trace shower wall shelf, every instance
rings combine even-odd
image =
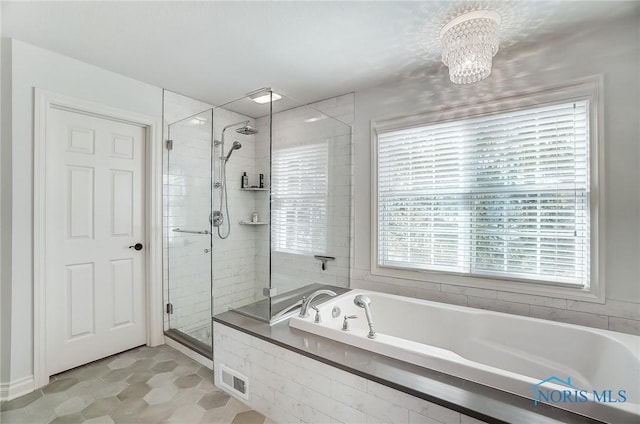
[[[239,224],[242,225],[266,225],[269,223],[267,222],[260,222],[244,221],[240,221]]]
[[[248,187],[246,188],[240,188],[240,190],[245,191],[265,191],[269,190],[266,188]]]

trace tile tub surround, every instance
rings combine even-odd
[[[461,286],[452,285],[374,275],[365,270],[351,269],[351,288],[370,290],[445,303],[514,314],[626,333],[640,336],[640,304],[635,301],[623,301],[607,299],[606,303],[602,304],[544,296],[523,294]]]
[[[53,376],[49,384],[41,389],[0,405],[0,422],[29,424],[44,423],[122,423],[152,424],[163,422],[181,424],[211,423],[222,424],[268,424],[264,417],[215,387],[212,382],[212,371],[166,345],[153,348],[141,347]]]
[[[232,312],[228,312],[214,317],[214,367],[217,379],[220,363],[249,377],[250,395],[248,405],[279,423],[304,422],[310,423],[339,422],[354,424],[363,423],[469,423],[490,422],[555,423],[596,423],[597,421],[544,404],[535,406],[531,400],[472,382],[450,376],[290,328],[287,321],[271,326]]]

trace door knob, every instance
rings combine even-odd
[[[143,249],[143,245],[141,243],[137,243],[134,245],[129,246],[129,249],[133,248],[134,249],[137,251],[141,250]]]

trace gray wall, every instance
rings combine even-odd
[[[423,76],[356,92],[356,105],[354,183],[355,203],[355,246],[352,285],[441,301],[570,322],[635,333],[639,333],[640,307],[640,217],[639,132],[640,18],[636,15],[605,26],[592,26],[571,32],[564,38],[513,49],[499,51],[495,58],[492,75],[485,81],[469,86],[455,86],[448,81],[448,69],[443,65],[426,71]],[[370,250],[371,238],[370,215],[371,141],[370,122],[374,120],[411,115],[462,105],[468,106],[540,87],[550,87],[597,74],[604,75],[604,120],[606,220],[605,224],[606,282],[606,305],[506,293],[489,290],[467,289],[444,284],[429,284],[396,278],[386,278],[370,275]]]

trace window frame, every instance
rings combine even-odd
[[[370,255],[372,275],[377,276],[415,280],[415,286],[420,288],[420,281],[493,290],[601,303],[605,302],[604,200],[603,95],[603,78],[601,74],[554,87],[530,90],[514,96],[498,98],[471,106],[464,106],[430,111],[422,114],[371,121],[371,250]],[[378,167],[379,133],[505,112],[530,108],[547,104],[576,101],[589,100],[589,129],[590,179],[589,183],[590,199],[590,259],[591,263],[589,287],[578,287],[572,284],[567,284],[516,278],[475,276],[463,273],[441,271],[421,270],[379,265],[378,236]]]

